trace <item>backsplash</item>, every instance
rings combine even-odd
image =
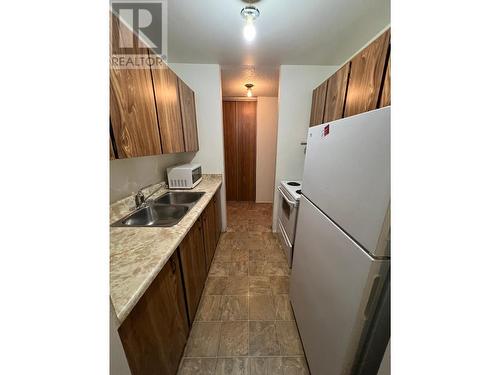
[[[165,181],[166,168],[177,164],[188,163],[193,159],[196,153],[180,153],[176,154],[169,154],[127,159],[119,159],[110,161],[110,202],[113,203],[134,193],[141,187],[154,183]]]

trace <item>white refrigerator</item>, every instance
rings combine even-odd
[[[357,365],[356,361],[363,356],[364,343],[369,341],[371,327],[384,325],[374,323],[375,316],[379,316],[378,303],[389,279],[390,253],[390,106],[358,115],[309,128],[303,182],[301,204],[298,217],[294,254],[290,285],[290,297],[309,366],[312,375],[331,375],[350,374]]]

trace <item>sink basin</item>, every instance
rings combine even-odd
[[[168,192],[155,200],[155,203],[162,204],[183,205],[187,204],[188,205],[193,205],[206,193],[202,192]]]
[[[188,212],[190,207],[185,205],[150,204],[151,205],[138,209],[131,214],[121,219],[112,225],[114,227],[157,227],[155,226],[169,227],[177,224],[184,216]]]

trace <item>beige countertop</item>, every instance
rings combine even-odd
[[[185,236],[201,214],[222,183],[222,175],[203,175],[203,179],[200,184],[189,191],[201,191],[206,192],[197,203],[189,211],[178,224],[172,227],[110,227],[110,296],[118,319],[121,324],[142,296],[156,276],[177,248]],[[132,195],[113,204],[110,208],[110,224],[125,216],[134,209],[134,199]],[[169,190],[163,188],[152,197],[155,198]],[[148,190],[153,191],[155,186]]]

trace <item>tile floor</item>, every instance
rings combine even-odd
[[[217,375],[309,375],[302,347],[289,301],[288,291],[289,285],[289,270],[285,256],[275,235],[271,233],[272,205],[243,202],[227,202],[228,224],[227,232],[221,236],[179,370],[178,375],[212,374]]]

